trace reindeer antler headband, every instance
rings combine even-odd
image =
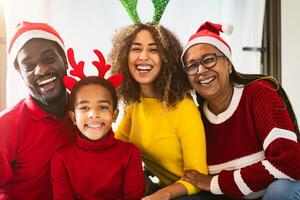
[[[134,23],[136,23],[140,22],[139,15],[138,17],[137,10],[137,4],[138,0],[120,0],[120,1],[125,8],[130,17]],[[158,24],[162,16],[167,5],[169,1],[170,0],[152,0],[152,2],[154,6],[154,15],[152,21],[152,23]]]
[[[113,75],[108,78],[105,78],[105,76],[107,72],[111,67],[110,65],[105,63],[105,60],[103,55],[99,50],[95,49],[94,52],[98,58],[99,61],[93,61],[92,64],[96,67],[98,71],[98,75],[97,76],[101,78],[104,78],[108,81],[116,88],[122,83],[123,78],[123,74],[117,74]],[[80,78],[81,80],[86,78],[85,74],[84,73],[84,68],[85,62],[80,60],[77,64],[74,57],[74,52],[72,48],[69,48],[67,52],[67,56],[70,64],[73,69],[70,72],[71,75]],[[73,88],[78,81],[74,78],[70,76],[64,76],[63,79],[64,84],[66,88],[71,92]]]

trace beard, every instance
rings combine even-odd
[[[55,76],[57,82],[54,88],[51,90],[45,93],[42,92],[39,85],[37,83],[32,87],[29,88],[31,96],[41,104],[44,105],[49,105],[57,103],[63,98],[65,98],[66,92],[66,90],[62,80],[62,78],[64,75],[65,74],[61,75],[57,73],[54,74],[46,75],[48,76]]]

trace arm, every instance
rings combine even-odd
[[[123,199],[126,200],[139,200],[143,197],[144,193],[144,178],[142,166],[142,162],[140,154],[138,149],[134,145],[130,146],[133,147],[131,153],[130,153],[128,162],[126,163],[123,182],[124,183],[123,188]]]
[[[62,155],[58,153],[55,153],[51,161],[51,179],[53,187],[53,199],[56,200],[62,199],[65,200],[73,200],[73,194],[70,181],[69,182],[68,174],[64,165],[64,163]]]
[[[187,190],[183,184],[177,182],[171,185],[165,187],[159,190],[151,195],[147,196],[141,199],[144,200],[168,200],[185,195],[187,194]]]
[[[300,166],[300,147],[295,133],[293,132],[294,128],[285,106],[276,91],[260,84],[259,89],[254,88],[253,96],[250,96],[251,100],[246,102],[249,107],[249,120],[251,120],[255,127],[257,137],[262,145],[262,151],[255,154],[257,155],[261,154],[255,163],[249,163],[247,167],[240,168],[229,171],[222,170],[219,174],[214,176],[210,184],[211,191],[216,194],[225,194],[232,197],[240,198],[247,195],[255,195],[263,189],[267,187],[270,183],[276,179],[282,179],[299,180],[300,178],[299,170]]]
[[[15,128],[17,127],[11,123],[12,119],[10,119],[6,120],[6,116],[2,116],[0,119],[0,131],[1,129],[0,138],[0,191],[3,186],[13,177],[14,172],[12,164],[17,161],[16,160],[15,155],[16,151],[16,147],[17,139],[16,135],[17,130]]]
[[[181,141],[183,157],[183,164],[184,170],[194,170],[204,174],[208,174],[206,159],[206,143],[204,129],[200,113],[197,108],[193,102],[188,101],[183,105],[183,109],[181,111],[181,117],[179,131],[179,136]],[[181,178],[178,182],[183,184],[187,189],[189,195],[199,192],[199,188],[196,187],[187,181]]]
[[[182,171],[190,169],[193,169],[203,173],[207,174],[206,155],[206,150],[204,130],[200,114],[196,106],[193,101],[189,99],[190,100],[185,100],[178,106],[177,111],[175,124],[178,124],[177,129],[177,135],[180,141],[181,146],[180,146],[182,154],[182,162],[177,164],[183,167]],[[151,195],[144,198],[143,200],[162,199],[168,199],[178,197],[185,195],[189,195],[197,193],[200,190],[187,181],[182,179],[173,184],[163,188],[155,193]]]

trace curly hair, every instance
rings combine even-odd
[[[182,52],[182,47],[179,41],[174,34],[164,27],[162,25],[150,23],[144,24],[138,23],[121,28],[115,35],[112,40],[113,46],[111,51],[109,54],[109,61],[112,66],[112,71],[115,73],[123,73],[124,77],[123,84],[119,87],[118,92],[121,98],[123,98],[125,105],[127,105],[136,102],[140,102],[140,97],[141,97],[139,84],[134,79],[130,73],[128,65],[128,55],[133,41],[138,33],[142,30],[147,30],[151,32],[154,39],[157,44],[160,55],[162,59],[162,66],[158,76],[152,85],[157,98],[168,107],[176,107],[176,104],[182,100],[186,96],[191,97],[190,94],[191,87],[181,65],[180,57]]]

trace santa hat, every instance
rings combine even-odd
[[[234,28],[230,25],[226,25],[216,24],[209,22],[205,22],[205,23],[201,25],[197,32],[190,37],[188,42],[186,46],[184,48],[181,58],[182,63],[184,63],[183,60],[185,54],[188,49],[192,46],[196,44],[203,43],[210,44],[212,45],[222,52],[230,61],[232,64],[232,59],[230,46],[220,37],[220,32],[226,33],[227,34],[231,34]]]
[[[19,24],[18,24],[14,33],[10,41],[8,48],[9,60],[9,64],[13,65],[18,53],[21,49],[26,43],[27,42],[32,39],[37,38],[45,39],[56,42],[59,46],[60,47],[64,50],[64,43],[61,37],[60,36],[52,27],[45,23],[39,23],[23,22]]]

